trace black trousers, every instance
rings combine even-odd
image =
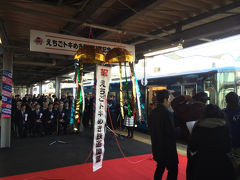
[[[133,136],[133,128],[135,127],[127,127],[128,131],[128,136],[132,138]]]
[[[88,127],[89,125],[90,116],[90,112],[87,110],[85,110],[84,113],[83,119],[83,123],[84,127]]]
[[[52,122],[50,123],[46,122],[45,125],[44,129],[45,133],[45,135],[51,135],[53,131],[53,126]]]
[[[165,170],[166,167],[168,171],[167,180],[177,180],[178,172],[178,164],[176,163],[172,163],[160,162],[161,161],[157,162],[157,167],[155,171],[154,178],[154,180],[161,180],[162,178],[162,176]]]
[[[67,123],[65,122],[61,123],[63,122],[59,122],[58,125],[58,134],[59,136],[62,132],[62,128],[63,129],[63,133],[66,134],[67,134]]]

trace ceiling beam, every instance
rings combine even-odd
[[[163,38],[156,35],[151,35],[137,32],[124,30],[123,29],[111,27],[103,25],[93,24],[88,23],[84,23],[80,20],[72,18],[69,18],[62,16],[46,13],[41,12],[25,8],[15,6],[11,5],[4,5],[6,4],[2,5],[1,4],[0,9],[5,9],[5,8],[20,12],[31,14],[39,16],[43,16],[55,19],[66,21],[69,22],[67,21],[77,24],[82,24],[83,26],[95,28],[118,33],[121,34],[129,34],[143,37],[148,38],[154,39],[167,40]]]
[[[0,21],[0,37],[3,45],[6,46],[4,45],[9,45],[9,41],[6,31],[5,25],[3,20],[1,18]]]
[[[51,6],[55,8],[56,8],[56,3],[52,1],[36,0],[30,0],[32,1],[28,0],[30,1],[14,1],[14,3],[24,4],[28,4],[30,5],[35,4],[39,4],[44,5]],[[69,10],[75,10],[77,9],[72,6],[68,6],[63,4],[59,4],[61,5],[57,5],[61,8],[63,8]],[[62,1],[60,0],[59,0],[58,4],[59,3]]]
[[[81,9],[78,13],[73,16],[73,19],[77,19],[79,22],[78,24],[70,22],[65,25],[62,29],[63,31],[66,30],[74,30],[80,25],[81,25],[88,20],[93,13],[107,0],[85,0],[86,3],[84,3]]]
[[[14,60],[13,64],[27,65],[30,66],[38,66],[49,67],[56,66],[56,60],[52,60],[52,62],[51,63],[47,62],[39,62],[33,61],[35,62],[31,61],[25,61],[27,60],[22,61],[18,61]]]
[[[240,24],[237,22],[240,22],[240,15],[235,15],[233,16],[227,17],[216,21],[205,24],[180,32],[167,36],[165,37],[170,40],[169,41],[168,43],[161,41],[157,40],[153,40],[145,43],[140,44],[136,46],[136,55],[137,53],[139,58],[143,57],[143,54],[151,50],[157,49],[178,41],[179,39],[183,39],[185,43],[192,42],[197,40],[201,38],[205,38],[223,33],[226,33],[235,31],[240,30]]]
[[[183,21],[181,21],[176,24],[171,25],[166,27],[164,27],[155,31],[149,34],[154,35],[158,35],[158,34],[166,32],[171,30],[176,29],[176,27],[180,24],[182,25],[180,26],[188,25],[204,19],[207,18],[214,16],[218,14],[223,14],[234,9],[239,8],[240,4],[240,1],[237,1],[223,7],[218,8],[213,10],[209,10],[208,12],[205,12],[201,14]],[[140,44],[137,42],[143,43],[141,42],[145,40],[147,41],[148,39],[142,37],[138,37],[130,41],[125,42],[125,43],[130,44]]]
[[[134,9],[130,7],[128,7],[118,15],[120,16],[114,17],[108,22],[107,23],[108,26],[112,26],[116,28],[117,28],[117,26],[129,18],[137,15],[138,17],[144,10],[144,9],[149,7],[155,3],[157,3],[165,1],[166,0],[146,0],[148,1],[144,0],[146,1],[139,1],[139,2],[135,4]],[[94,31],[94,37],[99,38],[97,37],[102,37],[106,35],[106,31],[105,30],[101,30],[97,29],[99,30]],[[128,5],[125,3],[123,3],[127,5],[124,6],[127,6]],[[123,2],[122,0],[121,2]]]

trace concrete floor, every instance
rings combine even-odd
[[[137,141],[138,141],[151,145],[151,138],[149,134],[148,136],[148,134],[137,131],[134,131],[134,135],[133,139]],[[177,150],[179,154],[183,155],[187,155],[187,146],[183,144],[179,143],[177,143]],[[125,130],[122,131],[116,130],[116,132],[122,135],[127,136],[127,131]]]

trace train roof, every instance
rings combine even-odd
[[[147,77],[145,78],[150,79],[160,78],[173,77],[178,76],[191,75],[196,74],[194,75],[207,74],[211,73],[224,72],[228,72],[233,71],[240,70],[240,67],[230,66],[232,67],[219,67],[208,69],[206,69],[198,71],[187,72],[181,73],[172,74],[164,75],[153,76]]]
[[[149,80],[151,79],[160,78],[173,77],[189,75],[201,75],[206,74],[206,75],[210,73],[224,72],[228,72],[233,71],[240,70],[240,67],[232,66],[230,67],[219,67],[208,69],[206,69],[198,71],[186,72],[182,73],[170,74],[166,75],[150,76],[145,78]],[[112,81],[110,82],[111,84],[118,83],[121,81],[117,80],[116,81]],[[84,87],[93,86],[93,84],[87,84],[85,85],[84,86]],[[138,81],[143,79],[139,78],[138,77]],[[130,79],[127,80],[130,81]]]

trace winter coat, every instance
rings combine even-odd
[[[240,107],[239,107],[235,109],[229,109],[227,108],[223,110],[226,114],[228,118],[231,129],[232,142],[232,146],[235,148],[240,148]]]
[[[174,164],[178,163],[178,159],[176,147],[176,139],[174,127],[174,122],[172,113],[164,106],[162,105],[158,105],[158,107],[153,110],[152,111],[149,116],[150,128],[151,136],[153,159],[158,162],[163,162],[169,164]]]
[[[188,146],[188,159],[187,176],[187,180],[234,180],[234,174],[232,165],[227,155],[231,150],[231,143],[229,129],[224,119],[210,118],[206,118],[208,119],[203,119],[198,121],[195,125],[192,132],[192,139]]]

